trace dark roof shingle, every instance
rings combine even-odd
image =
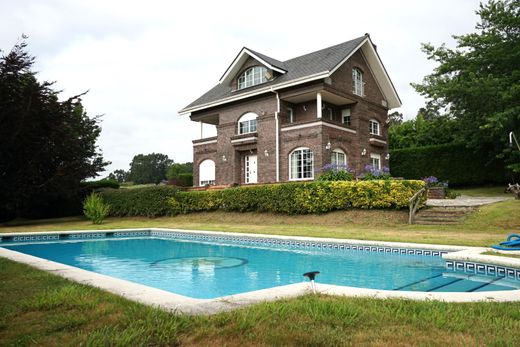
[[[310,53],[297,57],[282,62],[262,54],[249,49],[252,53],[274,66],[287,71],[286,73],[281,75],[269,82],[240,90],[234,92],[230,85],[218,84],[207,92],[184,108],[186,109],[217,101],[228,97],[237,95],[268,86],[272,86],[313,75],[318,73],[330,71],[340,63],[341,61],[355,50],[363,40],[367,38],[367,35],[336,45]]]

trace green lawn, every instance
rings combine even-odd
[[[505,193],[506,184],[502,186],[492,186],[476,187],[454,188],[454,190],[462,195],[470,196],[475,197],[492,197],[496,196],[503,197],[514,197],[514,195],[510,193]]]
[[[101,346],[276,346],[403,345],[460,346],[491,345],[520,345],[520,303],[467,303],[463,304],[393,300],[360,299],[310,295],[302,297],[257,305],[208,317],[198,316],[175,315],[130,301],[94,288],[74,283],[51,274],[0,258],[0,346],[76,346],[80,345]]]
[[[459,225],[439,226],[407,225],[407,211],[371,210],[355,210],[339,211],[321,215],[304,215],[292,216],[263,213],[239,213],[211,212],[150,219],[140,217],[110,218],[100,225],[94,225],[81,217],[10,223],[12,224],[0,226],[0,232],[19,232],[57,230],[135,228],[158,227],[239,232],[248,232],[270,234],[346,238],[369,240],[395,241],[480,246],[488,246],[503,240],[508,234],[520,231],[520,200],[511,200],[482,207]]]

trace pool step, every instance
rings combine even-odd
[[[416,215],[414,221],[415,224],[432,225],[449,225],[458,224],[462,223],[465,218],[476,209],[469,207],[430,207],[420,211]]]

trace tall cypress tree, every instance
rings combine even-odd
[[[80,200],[81,181],[94,176],[107,165],[99,151],[96,141],[100,134],[99,117],[88,117],[81,103],[81,94],[62,101],[58,98],[59,92],[52,89],[53,82],[39,82],[32,68],[35,59],[26,51],[27,45],[25,38],[8,53],[0,57],[0,220],[5,220],[18,216],[60,215],[69,203],[62,203],[73,201],[77,204]]]

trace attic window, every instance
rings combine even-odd
[[[356,68],[352,68],[352,81],[353,93],[360,96],[364,96],[364,90],[363,73],[360,69]]]
[[[238,89],[242,89],[267,82],[267,68],[260,66],[255,66],[248,69],[242,73],[238,79]]]

